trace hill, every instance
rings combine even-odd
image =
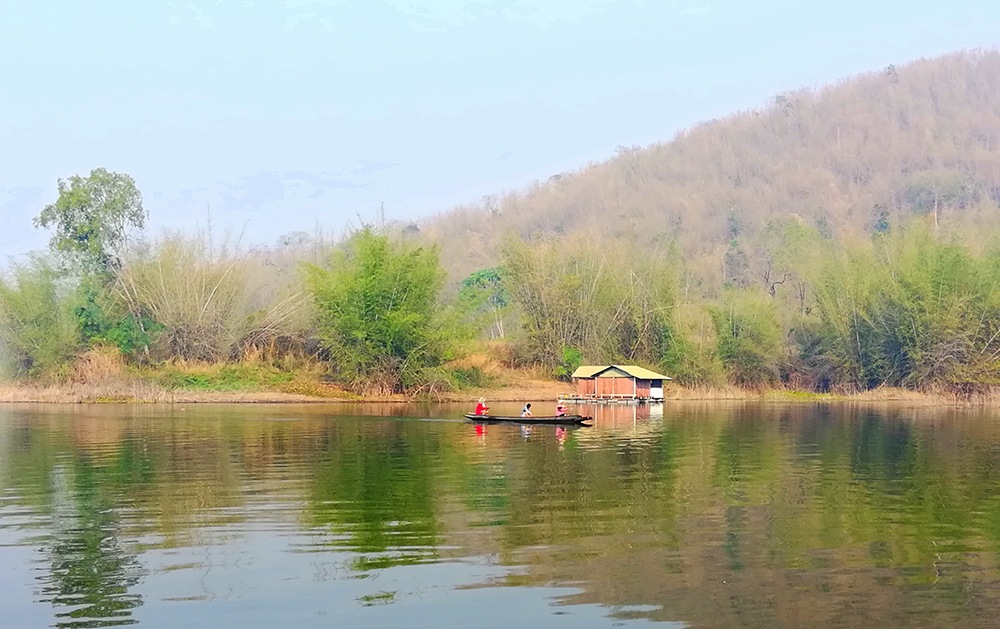
[[[461,207],[419,223],[420,234],[441,244],[443,262],[455,279],[500,260],[498,244],[507,233],[529,240],[551,237],[592,239],[596,236],[631,243],[650,252],[670,242],[700,269],[700,280],[715,288],[725,283],[724,258],[737,237],[750,247],[770,219],[793,214],[830,237],[850,239],[911,215],[931,214],[941,225],[971,225],[1000,206],[1000,52],[994,50],[958,53],[864,74],[818,90],[802,90],[781,94],[765,107],[741,112],[685,130],[671,140],[645,147],[621,147],[610,160],[532,184],[526,190],[487,197],[479,204]]]
[[[769,105],[698,125],[671,140],[644,148],[622,148],[610,160],[429,219],[414,232],[438,242],[453,282],[495,290],[481,280],[493,273],[511,303],[505,323],[494,292],[495,334],[510,339],[514,363],[545,365],[560,375],[582,360],[595,364],[623,361],[659,368],[690,384],[727,382],[749,387],[780,385],[798,389],[856,391],[891,385],[972,395],[995,390],[1000,381],[1000,51],[974,51],[889,67],[814,91],[803,90],[777,95]],[[468,275],[496,264],[500,270]]]

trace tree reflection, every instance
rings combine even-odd
[[[106,496],[107,487],[97,468],[85,458],[79,458],[71,474],[62,475],[58,468],[55,473],[65,481],[62,491],[57,491],[52,547],[47,551],[51,562],[51,573],[44,578],[42,590],[43,599],[57,606],[72,607],[70,611],[56,613],[59,627],[99,627],[134,624],[131,611],[143,604],[141,596],[128,591],[140,581],[142,571],[135,555],[125,550],[118,538],[116,507]]]
[[[149,533],[163,535],[162,548],[199,543],[193,529],[222,525],[236,534],[261,523],[251,520],[280,504],[299,544],[294,550],[351,557],[351,577],[372,576],[372,571],[437,562],[449,557],[483,558],[510,571],[484,577],[480,587],[570,585],[579,589],[565,603],[596,603],[652,620],[679,620],[705,626],[800,626],[821,617],[835,625],[919,626],[921,619],[954,626],[1000,615],[1000,595],[992,585],[1000,576],[1000,427],[993,421],[954,421],[839,406],[713,405],[673,409],[657,422],[632,413],[617,422],[608,408],[594,427],[561,434],[537,428],[530,441],[522,440],[517,426],[491,428],[485,441],[465,424],[396,421],[353,416],[307,423],[225,421],[139,427],[133,434],[119,426],[112,439],[90,433],[87,443],[72,440],[63,424],[15,426],[1,443],[0,473],[6,486],[46,519],[48,568],[38,591],[57,608],[58,624],[77,627],[132,623],[142,599],[135,591],[143,573],[127,540]],[[365,604],[397,601],[394,591],[358,598]]]
[[[423,562],[435,556],[440,526],[435,502],[434,475],[429,471],[441,446],[435,436],[411,429],[403,435],[404,426],[399,423],[370,422],[365,424],[338,425],[330,437],[330,443],[317,464],[311,499],[311,525],[327,527],[334,533],[333,543],[363,554],[351,565],[355,570],[364,571]]]

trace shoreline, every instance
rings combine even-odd
[[[554,401],[571,392],[571,385],[563,382],[538,380],[518,382],[506,386],[418,395],[360,396],[337,391],[327,395],[313,395],[264,389],[254,390],[219,391],[191,389],[163,389],[141,379],[129,383],[99,384],[34,385],[0,384],[0,404],[168,404],[278,404],[453,403],[475,403],[481,396],[491,402]],[[990,395],[964,399],[945,393],[929,393],[900,389],[878,389],[855,394],[831,394],[783,389],[749,390],[732,387],[687,387],[672,385],[666,392],[664,403],[679,402],[758,402],[789,403],[847,403],[882,404],[948,407],[990,407],[998,404],[1000,398]]]

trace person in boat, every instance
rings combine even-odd
[[[521,413],[521,417],[532,417],[533,415],[531,411],[531,403],[527,403],[523,408]]]
[[[475,415],[483,416],[488,414],[489,408],[485,403],[485,398],[480,397],[475,409]]]
[[[562,417],[566,415],[566,407],[563,403],[559,402],[556,407],[556,417]]]

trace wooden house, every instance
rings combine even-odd
[[[672,378],[641,367],[629,365],[600,365],[598,366],[581,366],[573,372],[572,378],[576,386],[575,399],[603,400],[662,401],[664,397],[664,384]]]

